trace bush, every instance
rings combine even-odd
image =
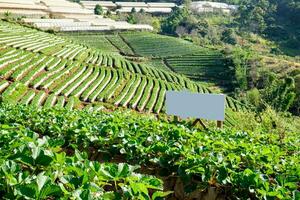
[[[131,10],[131,13],[136,13],[136,10],[134,6]]]
[[[98,15],[102,15],[103,13],[103,9],[98,3],[95,7],[94,12],[94,14]]]
[[[159,32],[162,30],[160,29],[161,25],[159,19],[156,18],[152,20],[152,24],[151,24],[154,29],[155,32]]]
[[[252,105],[256,107],[260,107],[259,106],[261,103],[261,98],[259,90],[256,88],[254,88],[252,89],[247,92],[247,101]]]
[[[221,39],[224,43],[232,44],[233,45],[237,44],[237,38],[233,30],[234,29],[226,29],[222,32]]]
[[[294,102],[293,109],[294,110],[292,110],[294,114],[299,115],[300,115],[300,74],[299,74],[293,79],[295,80],[295,84],[296,98]]]
[[[186,8],[180,9],[182,8],[174,7],[171,13],[162,23],[161,29],[163,33],[171,34],[175,34],[176,27],[180,25],[186,18],[188,15],[189,14],[187,9]]]
[[[295,89],[295,82],[293,78],[292,77],[288,77],[283,80],[276,80],[271,83],[263,92],[263,97],[267,103],[273,107],[276,111],[280,111],[284,112],[288,110],[292,105],[294,101],[296,96]]]
[[[296,49],[299,48],[300,44],[299,40],[296,38],[290,38],[292,39],[287,40],[285,44],[288,48]]]

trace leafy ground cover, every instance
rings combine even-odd
[[[144,61],[143,63],[148,66],[150,66],[154,68],[160,69],[168,71],[172,71],[169,67],[164,64],[163,60],[158,58],[159,59],[149,59]]]
[[[120,163],[128,162],[132,165],[138,165],[142,167],[138,173],[149,174],[159,177],[164,181],[164,189],[174,191],[169,197],[180,199],[191,199],[205,195],[206,191],[214,188],[215,195],[220,197],[245,199],[249,198],[256,199],[299,199],[299,189],[300,171],[299,162],[300,158],[299,135],[296,131],[290,131],[282,135],[267,131],[258,132],[229,130],[211,130],[203,132],[183,124],[156,120],[152,117],[136,115],[129,112],[120,112],[104,113],[84,111],[70,111],[58,109],[35,109],[31,107],[17,106],[11,106],[2,104],[0,108],[0,123],[6,125],[1,127],[2,134],[1,147],[1,165],[3,170],[7,164],[15,162],[17,167],[8,167],[12,169],[21,169],[25,175],[19,175],[13,172],[7,176],[11,179],[6,179],[6,173],[0,173],[1,178],[1,191],[18,189],[19,178],[29,176],[32,166],[27,163],[32,160],[32,155],[37,159],[37,155],[48,156],[49,151],[44,151],[31,150],[35,145],[44,144],[43,139],[47,136],[54,139],[49,144],[59,144],[70,158],[71,162],[79,162],[76,149],[87,154],[88,160],[109,161]],[[83,165],[79,164],[69,170],[68,166],[62,169],[68,171],[64,175],[77,175],[81,181],[94,186],[93,179],[84,177],[89,175],[82,172]],[[52,181],[55,173],[50,173],[57,165],[52,165],[41,175],[39,170],[33,170],[36,176],[31,177],[33,186],[40,179]],[[15,132],[10,134],[11,127],[25,127],[19,134],[35,132],[39,134],[39,139],[23,139]],[[25,151],[28,159],[21,162],[20,154],[7,156],[4,152],[8,152],[15,148],[14,152]],[[112,191],[122,195],[125,194],[121,186]],[[62,156],[54,156],[52,163],[58,163],[54,160]],[[20,148],[28,140],[30,145]],[[11,146],[11,141],[16,141],[16,147]],[[98,164],[92,163],[106,168],[107,164]],[[4,182],[12,179],[10,185]],[[67,176],[66,180],[70,180],[73,176]],[[140,178],[138,183],[145,184]],[[38,184],[35,188],[41,188]],[[28,164],[30,166],[27,173]],[[98,181],[95,186],[99,186]],[[146,178],[142,180],[150,180]]]
[[[192,79],[200,81],[210,81],[216,83],[220,82],[220,85],[224,85],[224,84],[230,75],[226,74],[229,71],[226,65],[225,59],[222,54],[214,51],[208,52],[206,54],[190,55],[179,57],[173,57],[165,59],[168,66],[178,73],[183,74],[187,76]]]
[[[114,164],[112,163],[100,163],[96,161],[89,161],[86,154],[75,150],[74,155],[70,156],[63,152],[61,145],[65,142],[60,138],[50,138],[46,136],[42,136],[23,126],[18,125],[0,124],[0,137],[1,141],[0,146],[0,194],[3,199],[101,199],[157,199],[170,193],[162,193],[162,181],[152,176],[139,174],[135,172],[139,166],[131,166],[125,163]]]

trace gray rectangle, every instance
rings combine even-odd
[[[225,117],[225,95],[221,94],[207,94],[193,93],[185,91],[167,91],[166,96],[166,106],[167,114],[172,115],[180,116],[182,118],[192,117],[205,119],[212,120],[224,121]]]

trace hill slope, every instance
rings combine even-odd
[[[167,90],[178,90],[187,89],[194,92],[206,93],[211,91],[207,88],[196,82],[194,82],[183,76],[172,72],[158,69],[129,61],[119,55],[107,53],[68,40],[57,36],[27,28],[18,25],[5,22],[1,22],[0,27],[0,73],[1,77],[0,88],[3,102],[19,102],[25,104],[32,104],[38,106],[44,105],[48,107],[55,106],[66,106],[71,109],[74,108],[80,108],[90,103],[107,102],[116,106],[120,106],[132,108],[141,111],[146,111],[158,113],[164,110],[164,106],[165,94]],[[241,108],[240,104],[231,98],[227,98],[227,106],[233,109],[237,110]]]
[[[213,84],[213,85],[226,86],[231,83],[229,77],[231,76],[230,71],[227,66],[227,61],[223,54],[220,51],[213,49],[201,47],[183,39],[146,32],[129,32],[109,34],[88,33],[84,32],[82,33],[66,33],[60,34],[68,38],[76,41],[80,40],[84,43],[92,47],[103,49],[108,49],[105,44],[108,40],[114,48],[110,48],[112,52],[116,52],[116,48],[119,53],[133,59],[138,59],[140,62],[158,69],[162,69],[168,71],[172,71],[184,75],[193,80]]]

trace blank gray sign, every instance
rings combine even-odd
[[[168,115],[175,115],[185,119],[185,118],[189,117],[205,119],[212,120],[224,121],[225,117],[225,95],[221,94],[207,94],[193,93],[185,91],[167,91],[166,96],[166,109]]]

